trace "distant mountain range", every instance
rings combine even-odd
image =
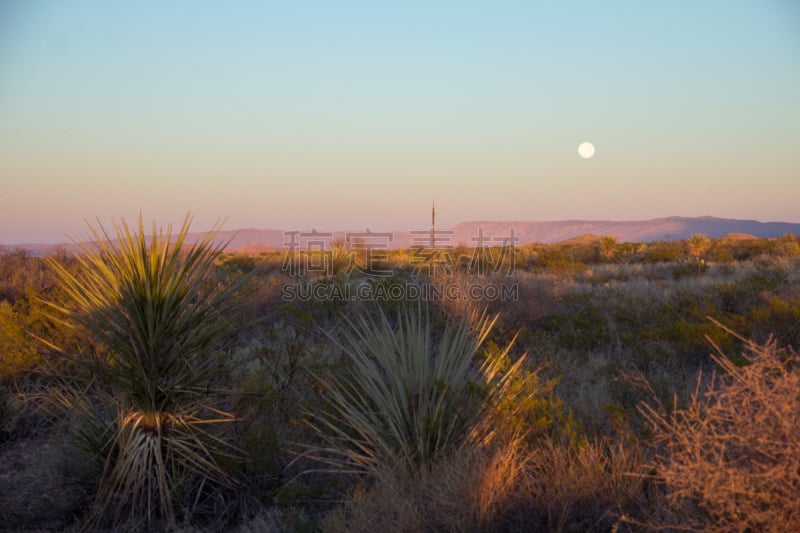
[[[548,243],[560,242],[584,235],[614,236],[621,242],[645,242],[679,240],[685,239],[694,233],[703,233],[715,239],[733,233],[746,234],[761,238],[778,237],[790,232],[796,234],[800,233],[800,223],[769,222],[765,223],[752,220],[727,219],[711,217],[670,217],[641,221],[591,221],[577,220],[546,222],[526,222],[522,221],[502,222],[467,222],[459,224],[454,227],[457,242],[462,242],[464,236],[477,233],[478,228],[483,228],[485,234],[501,235],[506,234],[513,228],[523,244],[531,242]]]
[[[531,221],[475,221],[463,222],[449,228],[438,229],[435,238],[437,246],[452,245],[475,246],[482,239],[484,245],[502,245],[504,239],[513,237],[518,245],[530,243],[554,243],[586,236],[614,236],[621,242],[645,242],[679,240],[684,239],[695,233],[702,233],[717,238],[730,234],[743,234],[761,238],[778,237],[789,232],[800,235],[800,223],[770,222],[765,223],[752,220],[727,219],[712,217],[670,217],[641,221],[595,221],[577,220],[537,222]],[[219,231],[215,241],[228,243],[227,250],[232,251],[255,252],[287,248],[293,237],[283,230],[238,229]],[[429,245],[430,239],[429,231],[396,231],[378,236],[365,235],[363,228],[350,231],[334,231],[326,234],[322,228],[319,237],[300,236],[294,237],[304,249],[311,240],[324,241],[326,246],[337,239],[343,241],[348,237],[394,248],[406,248],[415,244]],[[0,245],[0,251],[22,248],[34,255],[41,255],[60,245],[40,244]],[[203,237],[204,233],[190,233],[189,240],[194,241]],[[299,230],[309,231],[306,227]]]

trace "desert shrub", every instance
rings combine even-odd
[[[561,279],[565,280],[569,280],[582,273],[586,272],[588,267],[586,263],[582,262],[567,250],[563,248],[549,249],[545,252],[541,253],[538,258],[538,264],[557,276]]]
[[[507,322],[514,324],[516,328],[522,328],[532,326],[545,318],[548,314],[552,312],[555,298],[555,281],[552,276],[540,273],[536,274],[518,271],[512,276],[506,277],[500,280],[501,283],[516,284],[518,288],[517,298],[508,299],[504,301],[489,302],[490,310],[494,312],[502,312]]]
[[[777,340],[783,345],[795,347],[800,347],[800,287],[792,291],[785,291],[785,294],[765,294],[763,304],[751,310],[748,317],[752,322],[755,331],[764,338],[766,332],[773,332]]]
[[[51,306],[76,333],[97,343],[103,348],[93,354],[76,357],[62,346],[61,353],[74,365],[58,398],[69,414],[74,412],[85,446],[93,451],[103,467],[97,491],[97,516],[119,523],[125,514],[151,527],[159,520],[175,522],[181,514],[189,515],[211,486],[232,486],[233,480],[220,465],[219,457],[234,452],[223,437],[222,431],[235,417],[222,409],[224,392],[215,388],[224,361],[215,352],[238,326],[236,315],[241,308],[240,292],[247,278],[240,277],[236,283],[224,284],[212,279],[214,264],[223,247],[212,245],[213,230],[201,241],[183,249],[190,222],[188,215],[173,242],[170,227],[147,237],[140,217],[138,231],[132,232],[126,224],[116,225],[114,240],[103,227],[92,231],[96,243],[81,245],[77,259],[82,269],[76,273],[53,259],[48,262],[59,275],[70,302],[65,307],[52,302]]]
[[[224,268],[234,272],[245,273],[253,272],[260,264],[259,258],[253,255],[241,253],[234,253],[232,254],[224,254],[219,257],[218,262]]]
[[[500,349],[494,342],[489,341],[483,356],[490,359],[498,359],[500,373],[512,372],[502,394],[486,410],[485,418],[481,423],[486,428],[483,432],[495,435],[503,441],[517,438],[533,447],[544,436],[566,442],[573,442],[583,430],[574,418],[571,410],[562,399],[553,392],[558,380],[554,379],[541,381],[538,370],[532,370],[524,366],[514,370],[514,364],[509,357],[500,353]]]
[[[12,252],[6,251],[0,254],[0,300],[7,300],[13,305],[17,299],[23,296],[27,288],[31,287],[40,290],[53,282],[52,276],[42,259],[31,256],[23,250],[17,250]]]
[[[70,330],[47,316],[48,306],[44,303],[43,298],[60,302],[64,300],[64,293],[55,283],[53,270],[45,266],[45,262],[40,258],[32,258],[20,253],[10,257],[17,260],[5,265],[7,279],[11,280],[9,291],[14,294],[8,299],[3,299],[0,294],[0,379],[9,378],[39,370],[43,363],[42,356],[50,350],[36,338],[44,338],[51,342],[66,346],[73,343],[75,339]],[[0,261],[8,261],[9,257],[4,257]],[[69,260],[65,263],[71,268]]]
[[[777,251],[781,256],[794,257],[800,256],[800,243],[796,237],[791,233],[787,233],[778,240]]]
[[[687,277],[698,276],[707,271],[708,266],[704,259],[699,257],[689,257],[675,262],[672,272],[674,279],[679,280]]]
[[[489,441],[495,430],[487,424],[480,424],[488,407],[501,396],[524,360],[520,359],[511,366],[504,366],[510,346],[481,358],[481,348],[496,320],[483,315],[476,322],[448,320],[441,333],[435,336],[427,309],[410,307],[399,312],[394,324],[381,310],[376,319],[364,314],[345,319],[346,326],[340,338],[330,336],[344,354],[343,368],[333,376],[316,376],[325,391],[328,407],[307,413],[309,426],[320,436],[324,444],[312,448],[309,454],[345,470],[368,471],[387,465],[404,465],[414,470],[425,466],[468,440]]]
[[[505,302],[493,302],[484,300],[486,286],[500,287],[501,283],[507,283],[509,278],[491,272],[481,275],[472,275],[460,272],[450,273],[440,272],[433,276],[418,278],[418,282],[427,287],[430,292],[433,307],[444,317],[452,316],[465,318],[470,324],[476,323],[483,313],[490,308],[501,308]],[[495,333],[502,325],[503,319],[498,310],[494,328]]]
[[[35,366],[40,358],[33,338],[28,335],[24,329],[19,316],[6,301],[0,301],[0,379],[8,379]]]
[[[763,276],[757,275],[741,280],[719,284],[714,288],[717,294],[719,310],[729,314],[744,314],[754,307],[759,306],[762,300],[761,294],[765,292],[771,292],[776,288],[773,284],[768,282]]]
[[[637,450],[607,441],[581,441],[569,447],[548,439],[533,450],[517,439],[487,448],[465,447],[433,464],[431,468],[416,475],[402,469],[380,469],[372,479],[365,480],[339,509],[334,510],[323,524],[323,530],[338,531],[600,531],[618,530],[627,521],[638,521],[638,508],[645,503],[642,477],[638,475],[642,464],[642,456]]]
[[[735,259],[741,261],[753,259],[769,254],[775,246],[767,239],[750,239],[748,240],[738,241],[733,244],[732,254]]]
[[[520,271],[527,272],[535,268],[538,262],[541,245],[530,243],[529,243],[516,247],[516,268],[518,272]]]
[[[340,507],[331,512],[323,523],[322,531],[339,532],[411,531],[503,531],[506,524],[506,518],[520,501],[520,491],[524,486],[525,467],[529,453],[519,441],[511,441],[499,446],[489,448],[466,446],[451,454],[440,458],[428,469],[414,473],[402,468],[380,467],[372,478],[364,480]]]
[[[642,478],[640,474],[644,457],[636,447],[609,440],[592,441],[584,440],[568,447],[549,439],[528,455],[522,479],[521,495],[512,511],[506,517],[505,531],[616,531],[631,518],[638,519],[639,509],[645,504]]]
[[[611,341],[612,332],[608,328],[608,315],[591,302],[587,302],[575,311],[571,310],[575,304],[563,312],[554,313],[545,320],[544,327],[547,331],[553,332],[557,339],[560,346],[571,349],[590,351],[607,346]],[[586,300],[574,298],[574,302]]]
[[[301,415],[298,408],[303,405],[313,409],[319,400],[311,373],[326,374],[329,370],[327,338],[316,332],[311,315],[294,314],[295,310],[288,307],[279,319],[259,331],[259,335],[242,346],[232,354],[232,379],[241,393],[235,405],[239,417],[237,446],[247,453],[248,460],[242,467],[246,477],[252,481],[249,489],[270,500],[280,490],[280,499],[290,502],[296,495],[296,487],[280,486],[296,470],[302,471],[303,465],[292,465],[293,454],[287,449],[288,443],[301,441],[307,436],[303,425],[298,422]],[[306,482],[306,478],[297,478],[298,484]],[[320,479],[315,479],[316,486],[321,484]]]
[[[40,399],[47,386],[48,381],[43,375],[45,361],[42,355],[43,348],[34,336],[44,334],[42,324],[46,322],[40,314],[38,302],[32,314],[17,309],[24,306],[16,305],[12,306],[6,301],[0,301],[0,442],[40,434],[49,424],[51,417],[42,409]],[[22,297],[16,304],[20,304],[27,297]]]
[[[667,489],[664,509],[654,520],[654,525],[720,531],[794,531],[800,520],[800,384],[800,358],[796,353],[779,349],[775,341],[762,345],[748,342],[747,364],[739,367],[718,351],[712,357],[724,373],[714,377],[705,389],[698,378],[698,388],[687,407],[670,413],[664,407],[644,405],[642,409],[654,429],[659,452],[653,465],[654,472]]]
[[[649,244],[644,256],[644,262],[669,262],[679,260],[683,255],[683,244],[679,241],[657,241]]]

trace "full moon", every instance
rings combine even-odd
[[[579,145],[578,149],[578,153],[582,158],[587,159],[591,158],[595,153],[595,148],[593,144],[589,142],[584,142]]]

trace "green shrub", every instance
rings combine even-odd
[[[514,364],[509,357],[500,353],[500,348],[490,341],[483,356],[489,358],[497,358],[500,365],[499,372],[503,373],[513,371],[503,392],[492,405],[487,414],[485,422],[502,441],[517,438],[531,446],[535,446],[542,437],[554,438],[564,442],[575,442],[583,429],[575,420],[571,411],[562,399],[552,392],[558,380],[553,379],[542,382],[537,372],[523,367],[513,369]]]
[[[780,296],[772,294],[764,296],[764,304],[751,310],[750,315],[753,325],[762,335],[766,332],[774,332],[775,336],[782,344],[800,348],[800,290],[796,290],[794,294],[789,294]]]

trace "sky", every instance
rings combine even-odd
[[[344,229],[407,230],[427,227],[434,199],[440,228],[469,220],[640,220],[666,216],[711,216],[800,223],[800,3],[792,0],[554,1],[255,2],[147,1],[137,2],[0,0],[0,244],[64,241],[87,234],[87,223],[144,220],[180,224],[187,212],[194,214],[193,229],[205,230],[226,217],[225,229],[247,228],[332,231]],[[597,150],[591,159],[580,158],[577,147],[590,141]]]

